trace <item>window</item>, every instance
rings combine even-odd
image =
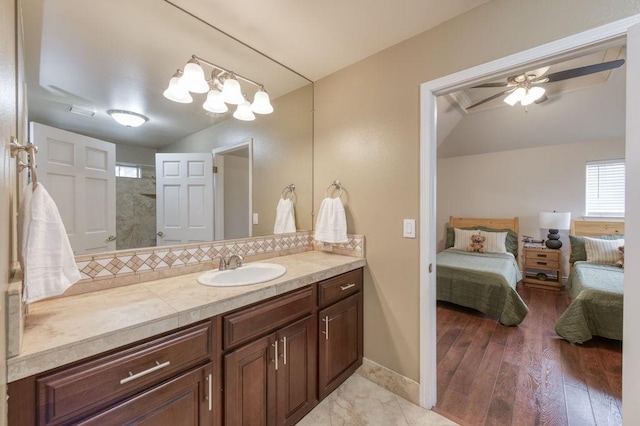
[[[624,217],[625,211],[625,166],[624,159],[618,160],[595,161],[586,163],[586,216],[595,216]]]
[[[115,173],[116,177],[135,178],[142,178],[141,172],[141,168],[139,166],[125,165],[120,164],[115,166]]]

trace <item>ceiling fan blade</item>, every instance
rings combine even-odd
[[[485,103],[502,96],[503,95],[512,91],[516,89],[515,88],[511,88],[484,99],[466,108],[468,110],[475,107]]]
[[[505,82],[499,82],[495,83],[487,83],[476,86],[472,86],[471,88],[488,88],[503,87],[507,87],[509,83]]]
[[[624,59],[617,60],[581,67],[549,74],[545,78],[547,83],[555,82],[591,74],[609,70],[620,67],[625,63]]]

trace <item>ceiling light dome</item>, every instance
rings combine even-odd
[[[108,110],[107,113],[118,123],[124,126],[129,127],[137,127],[143,124],[149,120],[149,118],[141,114],[129,111],[123,110]]]
[[[204,72],[197,59],[192,57],[185,66],[183,74],[179,80],[180,85],[188,91],[196,93],[205,93],[209,91],[209,86],[205,78]]]
[[[269,96],[265,90],[262,88],[257,92],[256,92],[254,96],[254,100],[251,106],[251,110],[256,113],[261,114],[269,114],[273,112],[273,108],[270,102]]]

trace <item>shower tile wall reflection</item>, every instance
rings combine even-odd
[[[116,249],[121,250],[145,247],[151,247],[156,245],[156,221],[155,172],[154,168],[141,167],[142,178],[136,178],[116,177],[116,230],[117,234]]]

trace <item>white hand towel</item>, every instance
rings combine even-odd
[[[19,232],[21,239],[19,243],[21,265],[23,270],[24,282],[23,299],[27,303],[62,294],[66,289],[81,278],[65,228],[55,203],[40,182],[33,191],[31,184],[24,189],[20,212]]]
[[[296,232],[295,220],[295,216],[293,202],[289,199],[285,199],[281,198],[278,203],[276,210],[276,217],[274,227],[274,234],[291,233]]]
[[[340,198],[325,198],[322,202],[318,212],[314,237],[316,241],[331,243],[343,243],[348,241],[347,234],[346,215],[345,210]]]

